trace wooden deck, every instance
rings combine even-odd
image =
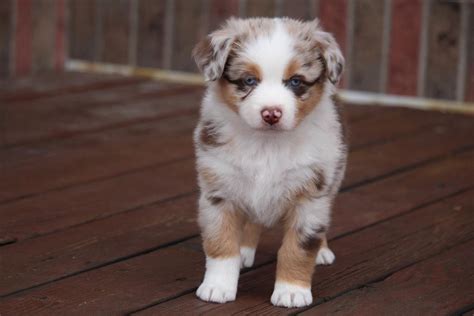
[[[311,307],[299,310],[275,308],[269,302],[274,280],[275,258],[280,235],[278,231],[266,233],[257,254],[255,267],[242,272],[236,302],[220,305],[201,302],[193,295],[203,276],[204,261],[196,219],[196,184],[191,133],[196,123],[202,88],[158,83],[141,79],[68,73],[0,83],[1,170],[0,177],[0,315],[104,315],[127,314],[140,315],[235,314],[372,315],[415,315],[474,314],[474,117],[392,108],[346,106],[351,142],[349,165],[346,178],[335,208],[330,243],[337,256],[335,265],[316,268],[313,289],[315,300]]]

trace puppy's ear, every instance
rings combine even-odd
[[[343,70],[345,61],[339,46],[333,36],[329,33],[318,29],[315,34],[318,42],[322,44],[323,50],[323,56],[326,62],[327,70],[327,75],[330,81],[335,85],[338,83],[342,75]]]
[[[234,37],[227,28],[223,28],[212,33],[196,45],[193,51],[193,57],[199,69],[203,74],[206,81],[215,81],[221,77],[234,40]]]

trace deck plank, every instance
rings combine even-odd
[[[169,240],[162,231],[168,232],[177,239],[188,237],[199,233],[195,222],[195,200],[191,201],[187,196],[183,200],[191,203],[185,208],[187,212],[181,213],[184,218],[179,221],[190,221],[185,226],[189,230],[176,229],[182,233],[179,237],[168,228],[169,222],[152,219],[154,211],[160,208],[159,204],[152,205],[73,228],[6,246],[0,248],[0,256],[7,258],[3,263],[6,272],[3,280],[4,288],[0,290],[0,295],[6,294],[53,280],[127,257],[167,243]],[[443,198],[474,185],[474,170],[464,171],[474,157],[474,151],[467,153],[408,172],[366,186],[342,193],[338,199],[334,213],[334,226],[331,232],[331,237],[337,237],[407,211],[434,200]],[[278,242],[274,237],[267,243],[267,250],[263,251],[265,261],[274,259]],[[156,192],[166,191],[166,186],[178,169],[169,168],[169,175],[162,178],[162,186],[156,186]],[[83,209],[91,214],[97,214],[103,208],[100,203],[97,209],[73,205],[79,210]],[[168,186],[173,187],[179,182],[191,182],[190,179],[183,179],[177,173],[174,182],[170,182]],[[412,186],[399,186],[409,179],[420,179]],[[135,195],[149,187],[149,183],[136,187]],[[112,205],[111,210],[115,210],[122,201],[118,199]],[[163,206],[154,216],[167,211],[167,207]],[[116,226],[124,230],[107,229],[99,228]],[[135,217],[151,217],[148,222]],[[139,181],[134,181],[129,184],[135,188]],[[459,172],[464,172],[464,177],[460,180],[458,176]],[[362,214],[354,212],[354,208],[363,210]],[[91,233],[96,230],[95,237],[91,239]],[[119,222],[132,225],[119,226]],[[121,247],[112,247],[117,243]],[[199,244],[199,237],[194,241]],[[105,248],[109,251],[101,253]],[[398,201],[402,196],[404,201]],[[180,198],[176,203],[182,203]],[[84,215],[78,212],[77,216]]]
[[[58,73],[52,72],[11,80],[4,80],[0,81],[0,101],[12,103],[67,94],[72,93],[77,93],[109,87],[125,86],[131,84],[145,81],[146,79],[135,77],[126,77],[114,75],[101,75],[86,73],[74,72]]]
[[[319,304],[365,284],[374,282],[410,265],[433,256],[446,249],[474,238],[474,219],[471,215],[474,203],[471,197],[474,192],[471,190],[450,198],[367,228],[333,241],[330,245],[338,256],[336,263],[331,266],[317,268],[313,283],[313,292],[316,298],[314,304]],[[273,288],[275,264],[271,264],[242,275],[239,284],[239,291],[235,302],[220,305],[210,304],[200,301],[191,293],[154,306],[135,315],[170,315],[176,313],[183,315],[205,313],[211,315],[248,314],[285,315],[299,310],[295,309],[290,310],[272,307],[269,299]]]
[[[151,204],[193,192],[197,191],[194,162],[191,158],[171,163],[160,164],[155,167],[140,170],[104,180],[53,192],[30,199],[23,200],[2,206],[0,212],[2,219],[0,226],[0,236],[6,239],[12,239],[19,241],[36,237],[65,229],[69,227],[107,217],[115,214],[132,210]]]
[[[36,194],[119,174],[128,171],[171,161],[193,155],[192,140],[192,133],[196,120],[195,109],[187,113],[183,113],[179,116],[161,120],[159,125],[154,122],[137,124],[124,128],[114,129],[44,144],[36,144],[29,146],[17,147],[10,150],[4,150],[0,155],[5,163],[5,168],[0,185],[0,200],[13,199]]]
[[[204,259],[197,240],[193,242],[189,241],[74,276],[0,300],[0,308],[7,315],[54,313],[84,313],[99,312],[118,313],[129,312],[174,296],[194,290],[202,276]],[[319,297],[331,297],[396,271],[414,262],[422,260],[450,247],[474,237],[474,220],[472,214],[473,201],[469,198],[473,192],[469,191],[448,200],[437,203],[341,238],[332,243],[333,248],[339,256],[337,265],[318,269],[315,280],[315,290]],[[275,266],[271,264],[243,275],[237,303],[221,305],[208,304],[198,301],[192,294],[158,305],[159,310],[171,304],[178,304],[181,312],[185,312],[185,307],[191,303],[194,313],[211,308],[217,313],[247,309],[255,305],[261,313],[262,304],[268,309],[274,309],[268,302]],[[453,204],[463,206],[453,208]],[[171,309],[164,309],[169,313]]]
[[[70,94],[38,100],[35,102],[27,101],[2,105],[2,113],[5,119],[3,129],[4,129],[3,144],[8,147],[22,145],[59,138],[70,137],[81,133],[94,132],[147,120],[157,119],[166,115],[177,114],[184,109],[197,109],[198,105],[194,102],[189,102],[189,99],[197,98],[201,93],[201,89],[191,86],[180,86],[146,81],[122,87],[115,87],[89,91],[79,94]]]
[[[362,288],[350,292],[302,313],[302,315],[407,315],[415,313],[421,315],[449,315],[455,313],[459,308],[471,303],[473,299],[468,293],[474,293],[474,251],[474,240],[472,240],[408,268],[396,272],[382,281],[366,285]],[[464,292],[468,295],[459,295]]]

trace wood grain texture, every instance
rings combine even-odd
[[[418,64],[418,57],[420,44],[421,20],[421,14],[422,0],[394,0],[392,3],[392,20],[389,56],[388,83],[388,93],[394,94],[415,96],[417,92]]]
[[[81,59],[93,61],[98,59],[98,48],[96,44],[95,35],[98,30],[96,15],[97,7],[97,0],[69,0],[69,39],[68,41],[69,45],[68,52],[70,57],[74,59]]]
[[[430,165],[412,172],[388,179],[365,187],[341,194],[335,209],[336,217],[334,221],[336,224],[332,231],[333,236],[337,236],[409,210],[417,207],[416,206],[474,185],[474,173],[464,173],[463,181],[458,181],[458,174],[466,168],[473,156],[472,152],[468,154],[459,155],[457,158]],[[53,255],[44,265],[36,256],[32,259],[28,256],[6,266],[16,271],[13,275],[23,277],[17,280],[15,276],[8,284],[13,288],[17,285],[31,284],[45,279],[43,278],[61,275],[58,271],[64,271],[66,264],[71,266],[71,270],[77,268],[76,261]],[[120,182],[127,184],[135,189],[133,195],[145,197],[148,186],[156,192],[162,192],[163,188],[158,187],[140,179],[153,179],[167,186],[170,191],[183,185],[178,183],[189,183],[185,170],[181,176],[175,172],[183,167],[182,163],[176,163],[174,168],[166,167],[162,169],[177,181],[170,185],[167,176],[156,176],[152,171],[145,172],[138,178],[125,177],[120,181],[107,181],[110,185],[110,192],[114,192],[115,188],[121,187]],[[39,240],[59,239],[56,243],[44,242],[45,245],[51,245],[51,250],[47,250],[43,247],[44,256],[54,254],[57,243],[61,243],[67,248],[74,247],[77,243],[84,244],[84,249],[75,247],[77,256],[82,258],[83,250],[87,253],[97,248],[104,249],[103,244],[99,241],[88,242],[90,234],[76,235],[74,230],[47,236]],[[36,269],[46,272],[43,276],[35,276],[32,280],[21,267],[30,267],[32,263],[28,263],[28,260],[39,260],[35,265]],[[33,240],[0,249],[1,254],[3,249],[10,251],[19,251],[17,247],[27,247],[31,244],[36,244],[38,239]],[[101,224],[88,224],[79,229],[78,232],[89,230],[88,225],[93,225],[95,231],[99,230],[96,225],[104,225],[108,227],[105,223],[112,223],[117,220],[113,218],[103,220]],[[134,225],[122,229],[132,231],[123,234],[131,240],[142,240],[131,236],[141,231]],[[82,200],[87,206],[89,197],[79,198],[63,193],[57,195],[64,200]],[[99,200],[101,196],[109,196],[100,187],[85,189],[84,192],[96,192]],[[94,265],[106,261],[111,255],[111,251],[95,257]],[[407,179],[420,179],[420,183],[402,187],[399,183],[406,183]],[[126,249],[134,249],[138,251],[148,244],[145,237],[140,244]],[[71,213],[80,216],[84,215],[69,208],[64,210],[67,219]],[[267,249],[265,253],[275,253],[277,240],[273,239],[271,246],[274,251]],[[118,206],[124,204],[124,200],[114,199]],[[363,207],[364,215],[353,211]],[[397,196],[404,196],[404,201],[396,201]],[[50,200],[48,204],[54,209],[54,202]],[[118,207],[111,203],[110,209],[114,210]],[[93,209],[89,209],[90,214],[98,213]],[[81,243],[77,238],[86,238]],[[77,209],[84,209],[80,204]],[[98,209],[105,209],[98,204]],[[44,222],[36,219],[36,223]],[[190,162],[189,168],[194,169]],[[26,214],[17,209],[18,213]],[[139,212],[135,215],[144,215]],[[127,240],[122,243],[128,244]],[[32,216],[27,214],[27,218]]]
[[[318,267],[313,281],[313,292],[316,298],[314,305],[336,297],[347,291],[387,276],[409,265],[437,254],[445,248],[453,247],[474,237],[474,219],[469,215],[473,206],[473,200],[468,197],[474,192],[470,191],[461,195],[417,210],[353,233],[331,242],[331,247],[338,257],[336,263],[328,267]],[[241,275],[236,302],[219,305],[210,304],[200,301],[191,293],[163,303],[136,314],[137,315],[157,315],[178,313],[187,315],[204,312],[211,315],[236,314],[287,314],[288,310],[272,306],[269,300],[273,288],[275,264],[271,264]],[[317,311],[318,306],[305,312],[309,314]],[[452,205],[464,205],[464,207],[454,209]],[[445,212],[448,208],[452,212]],[[291,312],[298,312],[296,308]]]
[[[0,280],[0,310],[2,315],[83,314],[121,314],[144,310],[145,314],[193,314],[205,312],[218,315],[237,313],[262,314],[287,314],[288,310],[272,307],[269,301],[274,281],[275,255],[281,239],[279,229],[265,232],[256,257],[257,268],[243,270],[237,302],[223,305],[208,304],[195,299],[194,292],[202,278],[204,260],[196,220],[197,188],[191,135],[197,119],[197,105],[203,90],[143,81],[122,84],[122,78],[106,77],[105,83],[117,81],[117,85],[101,86],[102,82],[72,74],[10,81],[0,85],[0,96],[9,96],[14,100],[4,105],[11,114],[12,138],[31,141],[28,145],[13,145],[0,151],[2,166],[0,192],[14,198],[0,205],[0,255],[3,267]],[[474,238],[473,198],[474,170],[471,166],[474,159],[473,118],[460,116],[395,108],[345,107],[350,126],[352,143],[346,180],[336,202],[330,235],[330,244],[337,256],[337,262],[329,267],[318,267],[314,282],[315,304],[307,313],[321,313],[320,308],[344,305],[345,299],[368,299],[370,304],[354,306],[368,309],[386,295],[391,309],[405,311],[401,305],[429,310],[428,301],[435,298],[441,309],[460,314],[473,308],[466,295],[454,297],[462,288],[448,285],[448,278],[470,280],[469,267],[461,270],[438,255]],[[415,283],[407,279],[424,280],[438,272],[441,278]],[[374,292],[363,292],[368,286],[373,285]],[[447,263],[452,270],[442,270]]]
[[[239,13],[239,0],[228,0],[224,1],[220,0],[211,0],[210,4],[209,21],[209,31],[212,31],[216,29],[228,18],[232,16],[237,17]]]
[[[382,281],[369,284],[360,289],[352,291],[327,303],[321,305],[303,314],[310,315],[399,315],[403,314],[438,315],[454,314],[460,306],[464,306],[472,302],[472,298],[468,295],[460,295],[460,293],[474,293],[474,277],[472,273],[474,269],[474,240],[462,244],[422,262],[396,272]],[[474,210],[474,205],[467,205],[461,201],[456,201],[461,203],[457,207],[470,207]]]
[[[102,0],[98,2],[100,12],[99,23],[101,23],[101,32],[99,35],[102,42],[99,56],[99,60],[110,63],[126,64],[128,63],[130,22],[130,5],[129,0]]]
[[[63,71],[65,67],[66,55],[67,25],[67,17],[66,0],[56,0],[55,3],[56,20],[55,23],[55,43],[54,66],[54,71]]]
[[[347,0],[319,0],[319,8],[318,17],[324,30],[331,33],[335,38],[340,47],[346,61],[346,71],[343,72],[342,77],[339,83],[339,87],[346,87],[348,84],[348,79],[345,74],[350,63],[351,56],[348,55],[348,48],[346,47],[347,39],[347,26],[348,22],[347,17],[348,4]]]
[[[61,205],[67,201],[81,201],[87,204],[89,199],[96,200],[95,195],[87,196],[82,196],[80,191],[90,186],[85,192],[101,192],[98,188],[102,187],[103,183],[111,183],[107,177],[105,180],[97,181],[81,186],[81,190],[78,191],[73,187],[42,194],[36,197],[0,206],[0,213],[4,220],[1,227],[4,234],[13,236],[18,240],[60,229],[65,226],[74,224],[75,212],[71,211],[70,218],[62,218],[63,210],[69,209],[69,204]],[[380,146],[370,147],[352,152],[346,180],[344,184],[345,187],[373,179],[384,174],[389,174],[395,172],[400,168],[404,168],[439,156],[442,151],[452,150],[468,137],[469,132],[461,128],[456,133],[451,135],[451,145],[441,146],[433,146],[433,150],[426,152],[415,147],[421,142],[435,143],[439,139],[439,135],[435,130],[416,139],[406,137],[399,141],[389,142]],[[399,155],[382,155],[377,153],[388,151],[393,146],[407,148],[412,154],[399,157]],[[58,221],[50,219],[47,227],[34,225],[35,222],[43,222],[47,218],[54,218]],[[121,207],[117,207],[118,211],[130,204],[121,200]],[[63,156],[68,151],[58,150],[56,155]],[[36,209],[34,214],[27,213],[27,209]],[[370,157],[371,165],[367,167],[367,157]],[[27,159],[26,157],[18,156],[17,161]],[[130,177],[134,177],[135,172],[129,172]],[[146,174],[145,170],[153,171],[153,167],[144,170],[144,175]],[[44,210],[40,205],[49,205]],[[69,196],[65,200],[60,196]],[[84,212],[84,217],[89,213]],[[446,125],[452,125],[448,121]],[[44,164],[48,160],[41,162]],[[138,173],[143,172],[138,169]],[[55,163],[54,159],[51,163]]]
[[[77,307],[79,312],[89,312],[107,307],[111,311],[124,312],[137,307],[144,302],[159,301],[182,292],[194,289],[198,282],[202,267],[194,265],[196,257],[203,258],[197,237],[192,241],[156,251],[149,254],[114,264],[41,287],[0,302],[0,308],[14,306],[17,300],[28,302],[41,295],[49,298],[34,305],[34,310],[39,306],[57,312],[77,304],[75,300],[84,300],[90,302]],[[435,210],[430,206],[388,222],[369,228],[336,241],[331,245],[341,256],[337,266],[328,268],[333,271],[334,267],[339,269],[323,280],[319,277],[315,283],[317,292],[321,293],[321,287],[330,293],[323,292],[323,296],[336,295],[331,293],[344,291],[344,286],[357,287],[358,282],[370,280],[388,271],[395,271],[407,264],[426,257],[446,247],[474,237],[474,219],[470,216],[473,200],[468,198],[472,191],[466,193],[461,201],[454,204],[463,206],[454,208],[452,212],[446,212],[446,205],[452,205],[453,202],[438,203]],[[382,189],[372,186],[380,200],[366,206],[378,211],[378,216],[365,217],[364,227],[372,221],[379,221],[407,210],[394,201],[391,208],[387,208],[387,202],[380,203],[388,198],[392,191],[388,188]],[[248,303],[246,293],[261,304],[263,297],[250,289],[265,289],[267,283],[272,281],[273,272],[263,268],[249,280],[255,284],[248,286],[247,274],[240,284],[248,290],[240,292],[238,309]],[[473,157],[471,153],[440,164],[418,170],[417,177],[422,177],[434,170],[443,169],[447,172],[456,172],[452,164],[456,159],[463,164],[455,168],[465,167]],[[154,269],[150,265],[157,265],[153,257],[171,253],[164,262],[186,261],[185,265],[167,266],[164,270],[156,268],[157,277],[151,281],[142,278],[149,277],[146,271]],[[81,258],[82,243],[86,251],[90,243],[92,247],[95,242],[93,237],[86,242],[76,242],[77,256]],[[228,304],[217,306],[203,303],[208,306],[213,306],[215,312],[225,313],[236,305]],[[165,284],[170,281],[167,276],[178,276],[184,279],[180,282],[175,282],[171,289]],[[124,292],[124,287],[128,287],[128,291],[139,292],[143,297],[139,299]],[[177,251],[183,247],[198,250],[199,252],[184,254]],[[352,221],[347,221],[346,230],[358,229]],[[354,218],[360,216],[353,209],[352,203],[351,212],[344,215]],[[100,283],[90,283],[99,273],[103,276]],[[138,274],[127,269],[128,273],[119,272],[125,267],[132,267],[133,271],[144,271]],[[181,306],[185,305],[180,299],[158,306],[167,306],[177,301]],[[471,187],[474,183],[474,174],[466,178]],[[128,239],[142,241],[140,233],[136,238],[128,235]],[[434,221],[420,220],[433,215]],[[25,304],[27,311],[31,312],[32,304]],[[116,280],[112,289],[108,284],[112,279]],[[94,293],[100,289],[105,294],[98,296]],[[140,285],[130,280],[140,278]],[[120,298],[121,304],[113,303],[114,299]],[[413,249],[420,249],[419,253],[413,254]],[[395,187],[401,182],[391,181]],[[264,253],[272,253],[270,249],[264,249]],[[192,303],[198,302],[192,294],[192,298]],[[386,210],[391,210],[396,214],[388,214]],[[398,191],[394,196],[404,196]],[[264,308],[270,308],[268,303],[264,303]],[[62,304],[50,304],[60,300]],[[186,260],[181,260],[182,255],[186,255]],[[52,263],[56,260],[53,253]],[[413,175],[405,175],[405,179]],[[350,204],[344,204],[348,209]],[[342,234],[343,230],[336,233]]]
[[[24,76],[30,74],[32,67],[32,0],[18,0],[14,2],[16,15],[15,22],[15,42],[14,55],[15,53],[14,75],[19,76]]]
[[[13,237],[17,240],[26,239],[65,229],[65,228],[132,209],[161,200],[166,199],[196,190],[195,181],[195,175],[192,160],[188,158],[175,163],[165,163],[140,170],[132,170],[112,178],[109,178],[79,186],[51,192],[47,194],[1,206],[0,212],[4,220],[1,225],[1,231],[3,235]],[[160,178],[167,179],[169,183],[160,183]],[[44,221],[48,222],[47,226],[43,225]],[[179,181],[187,181],[180,185]],[[118,196],[110,201],[110,197]],[[177,179],[172,179],[174,173]]]
[[[30,101],[64,95],[115,87],[124,86],[145,81],[146,79],[134,77],[123,77],[111,75],[101,75],[86,73],[59,73],[48,72],[40,74],[35,74],[34,76],[17,78],[13,81],[8,81],[0,90],[0,101],[6,102],[10,105]]]
[[[3,315],[26,315],[32,313],[36,315],[53,314],[106,314],[110,315],[123,314],[145,305],[156,299],[166,296],[169,292],[178,293],[182,290],[193,286],[199,281],[204,265],[204,258],[200,252],[185,244],[181,244],[175,247],[166,248],[109,266],[93,270],[85,274],[74,276],[41,289],[30,290],[29,294],[42,293],[31,300],[23,295],[18,295],[0,301],[0,308]],[[174,257],[179,260],[169,260]],[[73,296],[77,299],[70,300]]]
[[[429,17],[429,32],[428,47],[427,66],[425,96],[430,98],[455,99],[456,95],[456,89],[457,67],[459,58],[460,4],[455,2],[448,2],[438,1],[433,3]]]
[[[17,147],[0,153],[0,156],[10,168],[3,173],[5,181],[0,186],[0,196],[2,200],[12,199],[27,195],[32,195],[47,191],[122,172],[128,168],[132,169],[155,163],[157,158],[162,158],[167,155],[156,156],[151,149],[161,146],[181,146],[185,143],[174,144],[172,139],[166,139],[166,133],[159,134],[162,128],[170,132],[174,130],[188,131],[189,135],[182,135],[183,138],[177,138],[186,143],[191,141],[191,131],[196,123],[196,118],[189,115],[196,113],[193,107],[197,110],[197,103],[187,101],[186,97],[177,105],[189,109],[180,117],[166,119],[154,127],[152,122],[134,125],[129,128],[125,127],[106,131],[101,134],[91,134],[49,143]],[[126,102],[115,107],[106,107],[101,116],[118,117],[126,117],[122,113],[129,113],[129,106]],[[387,128],[388,132],[380,133],[382,138],[376,137],[368,139],[369,144],[386,139],[407,131],[401,128],[402,124],[394,124],[395,129]],[[181,151],[165,151],[174,158],[182,158],[181,153],[192,153],[192,146],[182,148]],[[373,135],[365,132],[367,124],[363,122],[353,126],[353,133],[364,135]],[[428,115],[424,115],[414,121],[406,120],[408,131],[412,131],[421,118],[425,123],[428,119]],[[121,144],[127,144],[131,146],[137,146],[135,151],[121,151]],[[111,153],[121,153],[103,168],[98,161],[106,162],[112,158]],[[134,132],[134,129],[144,129],[150,131],[144,135]],[[85,161],[81,152],[85,150],[91,153]],[[77,168],[77,161],[81,161],[82,169]],[[162,111],[173,109],[163,105]],[[64,174],[59,174],[53,170],[63,170]],[[154,137],[162,139],[164,143],[159,143]],[[147,140],[153,143],[151,147],[147,147]],[[24,160],[29,162],[25,164],[18,163]],[[28,179],[18,175],[29,175]],[[152,103],[148,103],[150,109],[153,109]],[[148,107],[141,107],[142,112]],[[100,110],[94,116],[101,114]]]
[[[17,271],[7,274],[5,293],[53,280],[78,271],[104,264],[121,257],[149,249],[156,236],[141,237],[143,243],[134,244],[127,248],[129,252],[107,252],[102,255],[95,255],[92,260],[87,260],[95,250],[107,248],[100,239],[90,243],[85,241],[84,249],[75,248],[76,257],[80,256],[91,263],[84,268],[68,256],[62,257],[60,252],[75,246],[81,237],[89,240],[90,234],[71,233],[71,229],[63,229],[83,223],[79,228],[79,232],[89,231],[88,222],[107,217],[114,223],[113,215],[130,210],[128,222],[133,222],[132,216],[142,217],[141,213],[136,213],[142,206],[195,190],[195,179],[193,159],[170,164],[128,172],[121,175],[74,187],[54,191],[16,202],[0,206],[0,214],[3,220],[0,229],[2,239],[24,240],[26,238],[36,238],[0,250],[24,253],[24,258],[16,257],[15,262],[4,262],[9,271]],[[413,153],[404,159],[393,159],[396,154],[377,155],[377,152],[384,152],[388,149],[385,145],[356,152],[350,155],[351,166],[355,166],[356,173],[349,167],[347,186],[356,181],[362,181],[396,171],[404,167],[406,163],[413,164],[419,159],[427,159],[422,151],[411,145],[411,138],[405,138],[405,142],[396,142],[386,146],[403,148]],[[365,226],[367,220],[373,220],[386,215],[374,214],[362,219],[354,218],[352,208],[362,198],[357,194],[346,200],[349,193],[342,194],[343,204],[351,207],[336,210],[336,214],[342,214],[341,219],[336,218],[337,223],[342,222],[341,226],[335,226],[333,231],[337,234],[345,233],[353,225]],[[442,196],[459,188],[457,181],[458,170],[450,170],[451,178],[444,172],[433,175],[433,179],[425,175],[410,175],[436,185],[436,179],[443,179],[440,189],[433,196]],[[386,200],[382,193],[391,191],[415,200],[418,196],[427,198],[416,189],[412,197],[389,186],[385,189],[377,192]],[[131,225],[129,234],[122,230],[124,240],[119,243],[127,244],[127,239],[138,240],[129,236],[140,230],[135,225]],[[41,248],[41,252],[33,256],[27,255],[32,253],[33,245],[49,245]],[[434,132],[432,136],[423,135],[420,139],[427,143],[429,138],[439,140],[439,135]],[[378,205],[383,209],[390,209],[390,205],[384,206],[383,202],[370,201],[374,207]],[[33,265],[37,271],[43,271],[32,278],[28,269]],[[179,239],[197,231],[180,230],[183,236],[172,235]],[[456,141],[453,133],[451,137],[452,146],[461,146]],[[373,198],[375,194],[370,191],[361,195]],[[100,230],[93,221],[91,230],[95,231]],[[448,147],[432,146],[441,150],[448,151]],[[109,227],[109,220],[104,220],[101,225]],[[430,194],[434,188],[427,186],[426,193]],[[427,152],[428,158],[438,152]],[[459,132],[463,135],[469,135],[466,131]],[[372,164],[366,164],[369,156]],[[117,196],[116,191],[120,190],[121,194]],[[377,186],[372,186],[372,190],[376,190]],[[56,247],[63,250],[54,251]],[[45,234],[50,234],[43,237],[37,237]],[[467,180],[472,179],[466,174]]]
[[[28,196],[47,191],[115,175],[130,170],[191,156],[193,151],[192,142],[192,132],[197,118],[190,113],[178,117],[173,117],[163,120],[160,125],[153,122],[143,123],[79,137],[61,140],[55,142],[14,148],[4,151],[0,154],[7,163],[3,164],[7,168],[1,177],[5,180],[0,184],[0,196],[2,200]],[[134,150],[123,150],[126,148]]]
[[[0,43],[3,43],[0,47],[0,78],[5,78],[9,77],[10,73],[11,51],[12,39],[13,41],[12,32],[12,22],[13,8],[12,1],[0,1],[0,17],[2,17],[0,20]]]
[[[319,13],[318,17],[324,29],[334,35],[344,54],[346,51],[345,46],[346,42],[347,20],[347,0],[319,0]]]
[[[196,71],[197,69],[191,56],[192,49],[196,45],[198,41],[206,35],[208,30],[204,19],[204,0],[197,0],[193,1],[183,0],[176,0],[174,6],[174,28],[173,45],[171,67],[173,70],[188,71]]]
[[[144,81],[140,83],[123,86],[92,90],[88,93],[82,93],[79,99],[77,93],[72,93],[35,101],[26,101],[6,105],[3,112],[7,119],[4,124],[4,137],[5,145],[12,146],[24,145],[59,138],[67,138],[83,133],[92,133],[107,129],[122,127],[129,124],[152,121],[193,110],[197,111],[197,104],[189,102],[190,94],[200,98],[200,89],[193,93],[193,87],[181,87]],[[31,128],[25,129],[21,124],[26,124]]]
[[[56,0],[36,0],[32,2],[32,71],[36,73],[53,70],[55,66],[56,28],[57,24],[56,23]]]
[[[166,1],[144,0],[138,2],[138,10],[139,14],[138,23],[137,55],[138,65],[148,67],[152,67],[163,68],[162,60],[163,58],[163,53],[165,22],[165,13]]]
[[[425,126],[414,132],[415,136],[409,132],[387,141],[382,141],[376,145],[368,146],[363,146],[358,149],[354,149],[350,154],[350,162],[348,166],[344,183],[345,186],[352,186],[366,182],[375,179],[381,174],[388,174],[406,168],[412,167],[434,159],[438,159],[456,151],[463,147],[474,146],[474,141],[467,136],[471,133],[473,120],[467,120],[459,123],[458,128],[452,128],[453,121],[448,120],[443,122],[439,121],[430,126]],[[370,160],[370,168],[364,167]]]
[[[0,254],[2,258],[2,276],[0,276],[0,296],[65,277],[72,274],[101,266],[121,259],[139,254],[190,237],[195,237],[200,233],[196,223],[196,207],[197,195],[193,195],[160,203],[161,200],[187,193],[195,188],[194,176],[183,177],[182,174],[193,174],[188,170],[195,168],[191,162],[180,168],[175,165],[163,167],[159,170],[151,170],[149,174],[157,178],[152,179],[142,174],[140,181],[127,182],[119,180],[114,182],[122,195],[133,196],[147,194],[147,187],[154,187],[156,199],[152,202],[143,200],[134,206],[129,205],[127,209],[115,202],[107,206],[97,195],[97,204],[92,208],[82,205],[93,221],[82,225],[77,225],[66,230],[25,241],[17,244],[13,247],[0,247]],[[117,215],[108,217],[104,209],[123,210]],[[133,185],[133,192],[122,193]],[[114,191],[109,190],[110,196],[114,196]],[[188,182],[187,186],[182,184],[183,180]],[[86,217],[78,212],[78,216]],[[122,199],[112,199],[117,201]]]
[[[282,0],[281,16],[285,16],[296,19],[305,20],[309,20],[314,17],[316,12],[312,12],[311,9],[312,7],[310,2],[315,0]]]
[[[351,60],[352,71],[351,69],[350,89],[376,92],[380,89],[380,71],[382,56],[382,40],[383,28],[384,6],[384,1],[360,0],[355,1],[354,36]]]
[[[275,0],[261,0],[255,1],[256,0],[251,0],[246,2],[246,17],[272,17],[275,15],[276,11],[276,4]]]
[[[468,58],[467,62],[468,68],[465,87],[466,87],[465,100],[469,102],[474,102],[474,4],[469,4],[469,13],[470,17],[469,22],[468,43]]]

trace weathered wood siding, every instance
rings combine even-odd
[[[65,58],[166,69],[190,72],[198,71],[191,58],[191,51],[196,42],[231,16],[249,17],[260,16],[288,16],[305,20],[319,18],[324,28],[334,34],[346,57],[346,70],[341,86],[347,89],[424,97],[473,101],[474,97],[474,16],[474,4],[464,1],[422,0],[158,0],[10,0],[0,3],[0,38],[3,44],[0,48],[0,77],[23,75],[53,69],[60,69]]]

